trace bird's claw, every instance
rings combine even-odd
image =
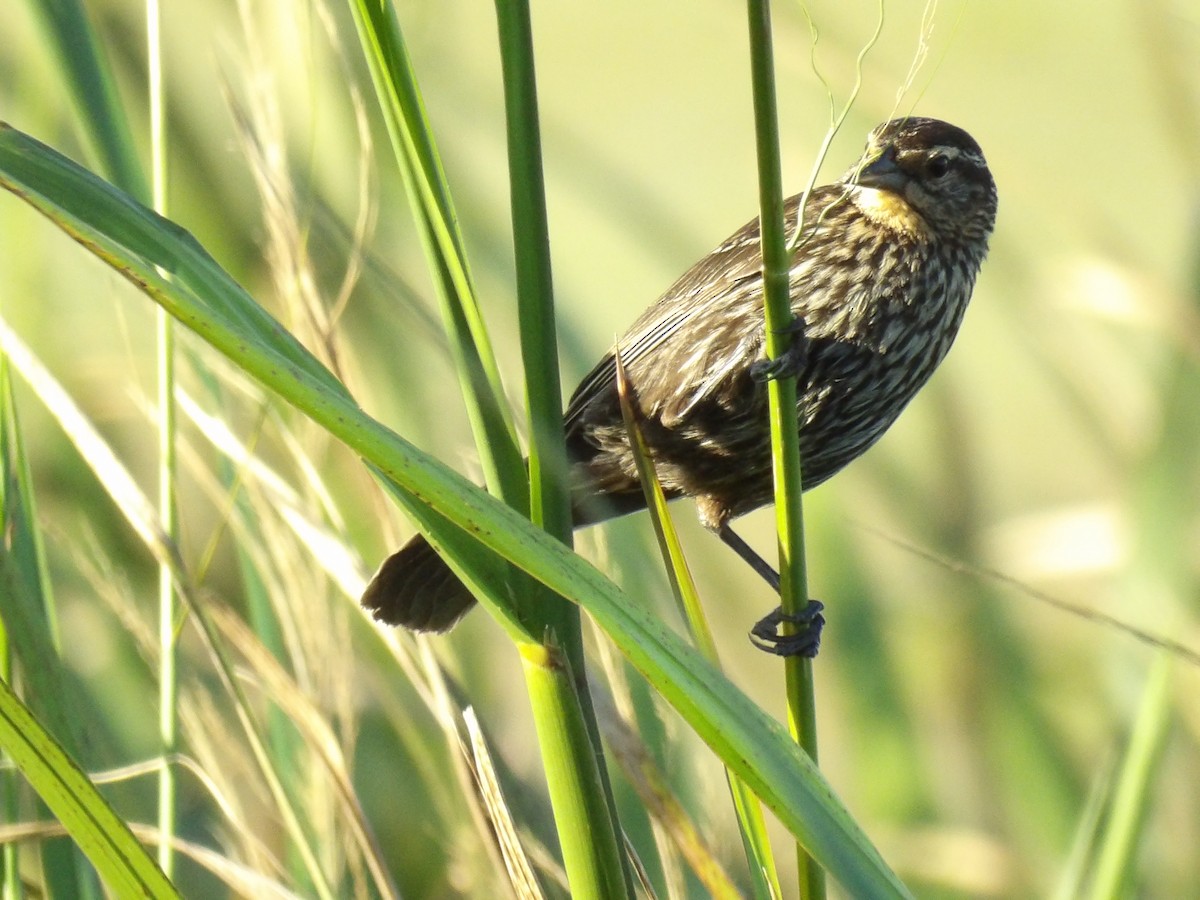
[[[763,383],[783,377],[791,377],[800,375],[807,361],[809,340],[805,332],[807,326],[803,317],[796,317],[780,333],[791,337],[790,347],[774,359],[763,358],[750,365],[750,377],[758,382]]]
[[[821,635],[825,620],[822,614],[824,607],[820,601],[810,599],[807,606],[797,614],[788,614],[778,607],[754,625],[750,633],[751,642],[759,649],[780,656],[796,656],[812,658],[817,655],[820,645]],[[778,627],[785,622],[795,627],[794,634],[781,634]]]

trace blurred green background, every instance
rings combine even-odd
[[[1199,649],[1200,464],[1200,9],[1188,2],[1025,3],[940,3],[925,30],[921,3],[886,2],[882,36],[863,63],[861,92],[819,178],[831,181],[856,158],[867,130],[894,114],[936,115],[966,128],[983,146],[1001,193],[997,233],[957,344],[939,373],[877,448],[805,500],[812,594],[827,603],[828,628],[816,667],[822,769],[883,854],[921,897],[1025,897],[1061,890],[1130,739],[1157,652],[1119,628],[1051,607],[1035,591]],[[345,9],[269,1],[173,4],[163,11],[170,150],[169,212],[269,308],[313,345],[304,302],[336,310],[337,361],[358,401],[404,436],[476,477],[475,457],[424,262]],[[572,386],[635,316],[693,262],[757,212],[745,12],[736,2],[535,3],[533,7],[564,383]],[[409,896],[492,895],[495,885],[467,815],[439,794],[450,777],[434,721],[308,547],[282,527],[278,509],[253,494],[257,536],[229,526],[231,504],[211,474],[220,467],[200,428],[184,425],[183,550],[215,596],[240,609],[239,556],[267,544],[278,591],[293,603],[292,674],[330,721],[402,891]],[[131,621],[154,622],[154,566],[117,511],[34,397],[17,392],[60,610],[64,650],[107,722],[88,767],[121,765],[154,754],[154,674],[133,649]],[[15,199],[0,199],[0,312],[40,356],[153,494],[153,317],[150,303]],[[402,1],[397,5],[447,170],[483,303],[514,399],[520,399],[501,83],[491,3]],[[1155,712],[1168,733],[1141,795],[1147,813],[1126,885],[1130,897],[1192,897],[1200,880],[1200,712],[1194,663],[1173,666],[1167,700]],[[798,4],[777,4],[776,35],[785,183],[801,190],[829,120],[830,96],[813,72],[813,59],[841,106],[855,82],[855,57],[876,27],[875,3],[808,3],[817,44]],[[326,519],[370,568],[412,529],[377,496],[358,462],[251,392],[213,411],[292,481],[310,512],[321,516],[320,494],[297,461],[301,449],[325,482],[340,514]],[[482,612],[431,645],[477,710],[530,832],[554,842],[519,667],[509,644]],[[675,509],[731,678],[774,715],[784,716],[780,662],[750,649],[744,633],[775,602],[765,587],[700,528],[686,502]],[[31,3],[6,0],[0,39],[0,118],[94,167],[56,59]],[[737,879],[743,865],[719,765],[669,714],[652,738],[687,808]],[[667,588],[642,516],[579,535],[578,546],[671,619]],[[124,0],[88,3],[144,149],[146,128],[144,8]],[[201,787],[185,782],[184,832],[244,857]],[[232,726],[219,702],[198,706],[186,752],[237,785],[237,764],[195,736]],[[153,783],[148,779],[112,789],[123,813],[152,820]],[[769,511],[746,519],[742,532],[764,552],[773,544]],[[246,796],[247,818],[269,843],[275,827],[263,803]],[[205,688],[205,665],[184,635],[185,676]],[[223,889],[196,870],[184,870],[195,896]],[[315,819],[326,815],[319,773],[312,772]],[[925,32],[925,62],[899,98]]]

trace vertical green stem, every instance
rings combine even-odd
[[[694,645],[717,670],[721,670],[716,644],[666,505],[667,501],[644,440],[639,423],[643,418],[633,390],[628,381],[619,350],[615,354],[617,387],[622,414],[633,452],[651,520],[663,555],[669,580],[682,616],[688,624]],[[734,772],[726,767],[726,773],[750,870],[752,896],[756,898],[773,898],[783,896],[760,800]]]
[[[1111,900],[1131,895],[1139,840],[1143,837],[1147,813],[1154,796],[1154,779],[1168,735],[1172,716],[1171,677],[1174,660],[1166,651],[1157,654],[1142,696],[1142,702],[1121,767],[1103,831],[1100,836],[1096,869],[1089,895],[1090,900]]]
[[[760,196],[760,215],[765,297],[767,356],[775,359],[788,349],[788,328],[792,320],[789,292],[790,255],[786,241],[769,0],[748,0],[748,12]],[[780,560],[781,604],[785,613],[798,613],[808,602],[801,495],[802,489],[795,380],[789,376],[769,381],[769,405]],[[795,738],[815,762],[817,750],[811,659],[790,656],[784,663],[790,727]],[[824,898],[824,873],[799,845],[797,849],[801,897]]]
[[[496,0],[507,121],[508,151],[521,344],[530,427],[530,517],[552,535],[570,545],[572,530],[562,418],[562,393],[557,361],[557,345],[530,13],[527,0]],[[574,896],[616,897],[632,893],[632,877],[625,869],[616,830],[616,810],[605,768],[600,736],[586,681],[585,661],[579,609],[530,579],[521,579],[536,601],[527,608],[538,633],[548,635],[545,645],[522,645],[526,677],[565,863]]]
[[[525,390],[531,425],[529,461],[532,519],[568,544],[572,533],[568,494],[565,488],[565,452],[562,430],[561,382],[557,362],[557,342],[549,241],[549,228],[546,208],[529,6],[524,0],[496,0],[504,75],[511,201],[522,356],[526,371]]]
[[[590,751],[589,709],[583,705],[567,655],[553,643],[518,645],[521,656],[550,794],[550,798],[572,897],[605,900],[634,896],[611,815],[611,799],[608,795],[602,760]]]
[[[162,759],[158,788],[158,824],[159,828],[158,863],[168,877],[172,876],[174,860],[172,845],[176,829],[176,787],[171,760],[176,750],[177,736],[176,706],[177,696],[177,678],[175,648],[175,593],[172,572],[164,562],[159,564],[159,620],[160,664],[159,731]],[[156,312],[159,432],[159,513],[163,527],[171,541],[178,542],[178,512],[175,501],[176,461],[175,435],[176,420],[173,396],[175,357],[172,319],[161,307]],[[155,212],[166,215],[166,179],[165,100],[163,91],[159,0],[147,0],[148,83],[152,158],[152,198]]]
[[[510,185],[521,348],[525,374],[525,392],[530,424],[529,452],[530,518],[569,546],[572,539],[571,516],[565,476],[566,466],[549,241],[548,218],[546,212],[530,16],[526,0],[497,0],[496,4],[506,108]],[[568,648],[574,666],[583,661],[575,657],[570,634],[580,632],[577,607],[546,597],[546,615],[551,615],[559,640]]]
[[[10,500],[8,493],[6,432],[9,426],[9,387],[7,358],[0,355],[0,451],[5,455],[0,461],[0,522],[8,532],[8,511]],[[17,794],[18,776],[8,755],[4,754],[0,761],[4,763],[4,772],[0,779],[0,811],[8,822],[18,822],[20,814]],[[3,868],[0,890],[4,898],[21,896],[21,880],[16,842],[6,842],[0,850],[0,862]],[[0,680],[12,684],[12,658],[7,624],[0,618]]]
[[[403,180],[413,208],[415,222],[429,261],[455,363],[486,483],[491,492],[519,511],[527,510],[528,484],[511,413],[505,402],[500,375],[467,264],[463,240],[417,82],[393,5],[375,0],[350,0],[349,3]]]

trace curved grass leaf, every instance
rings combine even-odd
[[[102,879],[119,897],[176,898],[180,896],[122,819],[115,813],[92,783],[14,693],[7,682],[0,680],[0,744],[96,868]]]

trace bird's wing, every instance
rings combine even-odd
[[[618,342],[622,361],[628,371],[635,373],[639,361],[651,356],[671,338],[686,320],[704,320],[709,311],[720,307],[731,294],[753,289],[753,283],[761,280],[761,253],[759,220],[755,218],[688,270],[641,316]],[[610,351],[581,382],[571,397],[564,417],[568,434],[578,427],[589,404],[612,391],[616,376],[615,354]],[[841,185],[831,185],[815,189],[810,195],[808,209],[823,211],[845,193]],[[788,199],[785,204],[785,223],[789,231],[795,228],[800,195]],[[805,224],[805,229],[820,228],[820,215]],[[694,396],[704,396],[704,387],[698,385]]]
[[[686,320],[703,314],[706,308],[718,302],[730,287],[746,280],[761,279],[761,255],[759,249],[759,223],[755,218],[681,276],[656,303],[646,310],[617,343],[626,370],[634,369],[638,362],[663,345]],[[610,350],[579,384],[572,396],[564,416],[569,431],[592,400],[609,390],[616,381],[615,353]]]

